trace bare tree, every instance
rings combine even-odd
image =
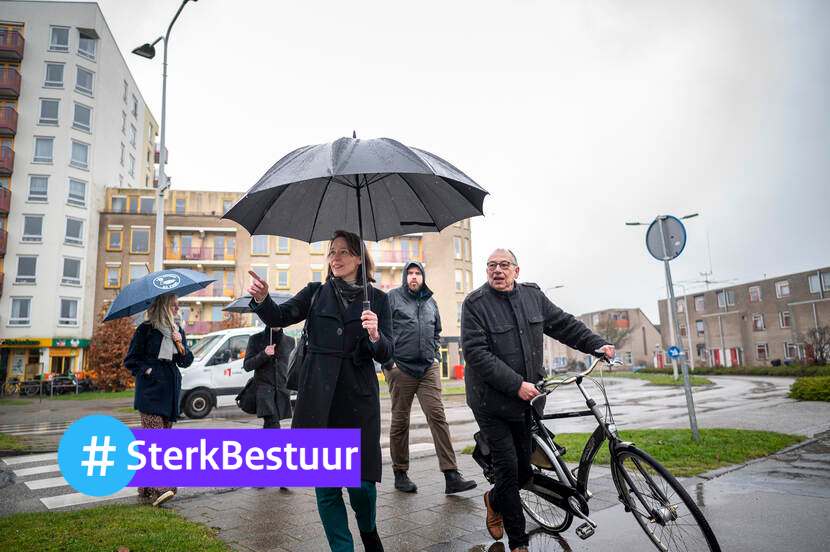
[[[824,326],[822,327],[812,328],[803,333],[800,338],[808,352],[808,356],[812,356],[816,365],[826,365],[830,356],[830,326]]]
[[[618,348],[625,344],[633,329],[629,327],[622,328],[617,326],[615,320],[611,319],[607,319],[598,323],[595,330],[598,335]]]

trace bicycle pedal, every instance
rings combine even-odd
[[[587,539],[594,535],[595,531],[593,527],[587,522],[577,527],[575,531],[577,535],[583,540]]]

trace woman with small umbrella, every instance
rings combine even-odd
[[[371,310],[363,308],[364,288],[360,285],[364,277],[372,282],[373,264],[369,253],[361,262],[361,242],[357,235],[338,229],[331,238],[328,254],[328,274],[324,284],[310,283],[290,300],[277,306],[268,294],[268,284],[251,271],[253,282],[249,292],[253,296],[252,309],[268,327],[284,327],[308,319],[308,345],[307,354],[299,380],[298,396],[291,428],[359,428],[361,432],[361,486],[347,489],[365,550],[383,551],[375,523],[377,484],[381,478],[380,423],[379,389],[373,361],[384,363],[392,357],[391,330],[391,315],[386,294],[373,287],[368,288],[368,300]],[[354,547],[341,488],[316,488],[319,514],[331,549],[335,551],[352,551]]]
[[[169,429],[178,418],[181,386],[181,375],[178,367],[189,367],[193,361],[193,355],[187,347],[185,333],[176,322],[178,318],[178,300],[175,293],[166,293],[156,297],[147,310],[147,320],[138,326],[134,334],[124,361],[125,366],[135,375],[134,407],[140,414],[143,429]],[[153,499],[153,506],[157,506],[173,497],[178,489],[174,487],[139,487],[138,494]]]

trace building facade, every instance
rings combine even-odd
[[[6,1],[0,12],[0,165],[0,326],[2,333],[0,365],[7,368],[7,375],[26,378],[42,373],[64,373],[84,368],[86,347],[93,330],[95,312],[93,294],[97,284],[97,259],[99,219],[108,186],[144,187],[150,180],[143,178],[145,151],[154,151],[157,125],[136,85],[97,4],[77,2]]]
[[[273,291],[295,294],[310,281],[324,281],[327,268],[327,242],[308,243],[281,236],[251,236],[240,224],[219,218],[243,195],[238,192],[220,192],[167,190],[165,201],[165,227],[163,263],[165,268],[190,268],[211,275],[217,282],[205,289],[180,299],[180,311],[186,322],[185,331],[195,339],[220,328],[225,315],[222,310],[231,300],[244,294],[250,283],[249,269],[266,279]],[[428,283],[439,306],[443,328],[443,377],[448,378],[456,374],[452,367],[463,362],[460,347],[460,311],[464,298],[472,289],[472,256],[469,219],[436,233],[412,234],[366,244],[375,264],[375,285],[386,291],[401,285],[403,268],[407,260],[416,259],[424,263]],[[111,188],[106,193],[106,209],[101,211],[98,232],[101,237],[98,246],[98,274],[95,298],[97,312],[103,313],[123,286],[151,271],[154,256],[155,202],[153,189]],[[252,324],[258,323],[258,318],[248,315]]]
[[[680,322],[681,348],[687,356],[690,349],[695,363],[709,366],[770,365],[777,362],[808,361],[812,353],[804,344],[802,337],[806,330],[830,325],[830,266],[809,271],[787,275],[676,297],[675,311]],[[662,349],[669,347],[671,336],[666,300],[660,300],[658,304],[661,327]]]

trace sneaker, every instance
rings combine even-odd
[[[152,504],[152,506],[157,507],[169,500],[175,495],[175,491],[169,490],[159,496]]]
[[[413,493],[417,491],[417,487],[409,478],[406,471],[394,470],[395,483],[394,485],[397,490],[408,493]]]
[[[461,474],[455,469],[451,469],[444,472],[446,483],[445,494],[451,494],[466,491],[475,488],[478,484],[472,480],[464,480]]]

